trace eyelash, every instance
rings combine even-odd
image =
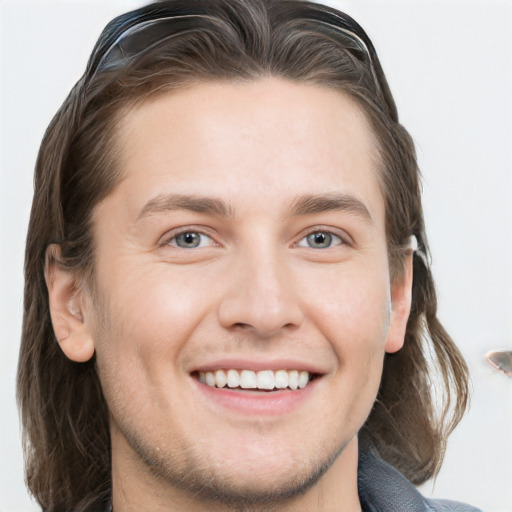
[[[327,249],[333,248],[333,242],[335,246],[346,245],[346,243],[341,236],[336,234],[331,231],[323,229],[316,229],[311,231],[302,237],[296,245],[296,246],[301,247],[307,247],[318,250]],[[320,235],[329,240],[329,245],[322,247],[313,247],[309,245],[310,237],[315,237]],[[303,246],[302,242],[306,242]],[[335,241],[338,240],[337,244]]]
[[[186,250],[191,249],[203,248],[199,246],[197,247],[181,247],[175,243],[178,237],[185,235],[198,235],[202,238],[207,238],[211,241],[213,246],[218,245],[214,242],[213,238],[202,230],[188,227],[173,233],[172,232],[172,236],[169,236],[164,239],[161,245],[164,246],[169,245],[177,248]]]
[[[335,247],[339,246],[350,245],[350,241],[347,240],[348,235],[335,234],[332,230],[320,227],[316,227],[305,233],[294,245],[294,247],[304,247],[318,250],[329,249],[333,248],[333,242]],[[161,244],[163,246],[170,246],[185,250],[203,248],[201,239],[206,238],[213,242],[207,245],[210,246],[218,246],[218,245],[211,236],[200,229],[192,227],[188,227],[180,230],[165,238]],[[191,235],[199,235],[200,238],[198,246],[192,247],[180,247],[176,241],[181,236],[190,234]],[[322,235],[330,237],[330,243],[325,247],[311,247],[308,242],[308,238],[316,235]]]

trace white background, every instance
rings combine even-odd
[[[424,177],[424,196],[428,235],[431,242],[440,297],[440,316],[469,361],[474,387],[471,411],[451,437],[444,466],[434,485],[429,483],[421,490],[426,494],[469,502],[489,512],[512,512],[512,381],[486,365],[484,354],[490,349],[512,347],[512,4],[510,0],[452,1],[410,0],[333,0],[329,2],[353,15],[366,29],[375,43],[404,123],[416,141]],[[46,126],[71,87],[83,71],[89,53],[104,24],[115,15],[143,3],[139,1],[37,1],[3,0],[0,4],[1,139],[0,158],[0,512],[24,512],[38,509],[28,498],[24,489],[14,385],[21,322],[23,249],[32,191],[32,173],[38,147]]]

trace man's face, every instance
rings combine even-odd
[[[404,320],[393,312],[396,292],[390,282],[386,247],[384,205],[377,177],[377,156],[369,125],[348,95],[321,87],[268,79],[245,84],[205,84],[162,96],[126,114],[119,131],[123,176],[121,183],[97,208],[94,216],[96,296],[88,299],[84,320],[94,339],[98,370],[110,412],[114,467],[136,467],[201,496],[258,496],[282,490],[292,493],[319,478],[346,446],[351,444],[370,411],[378,389],[385,352],[400,349]]]

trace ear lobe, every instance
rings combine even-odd
[[[45,266],[45,279],[48,290],[50,312],[53,328],[58,342],[65,355],[71,360],[77,362],[85,362],[91,359],[94,353],[94,341],[84,321],[83,300],[83,292],[77,285],[77,278],[73,273],[62,268],[58,263],[60,256],[60,247],[55,244],[47,248]]]
[[[402,348],[404,343],[407,323],[411,309],[412,293],[413,271],[413,255],[411,251],[406,257],[402,274],[391,285],[391,315],[389,328],[385,346],[386,353],[392,353],[396,352]]]

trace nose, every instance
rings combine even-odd
[[[300,326],[303,321],[303,312],[297,292],[297,284],[292,271],[286,263],[286,256],[274,251],[256,250],[240,255],[226,275],[226,291],[220,302],[218,313],[221,325],[228,330],[247,330],[262,338],[270,338],[284,330],[291,330]]]

